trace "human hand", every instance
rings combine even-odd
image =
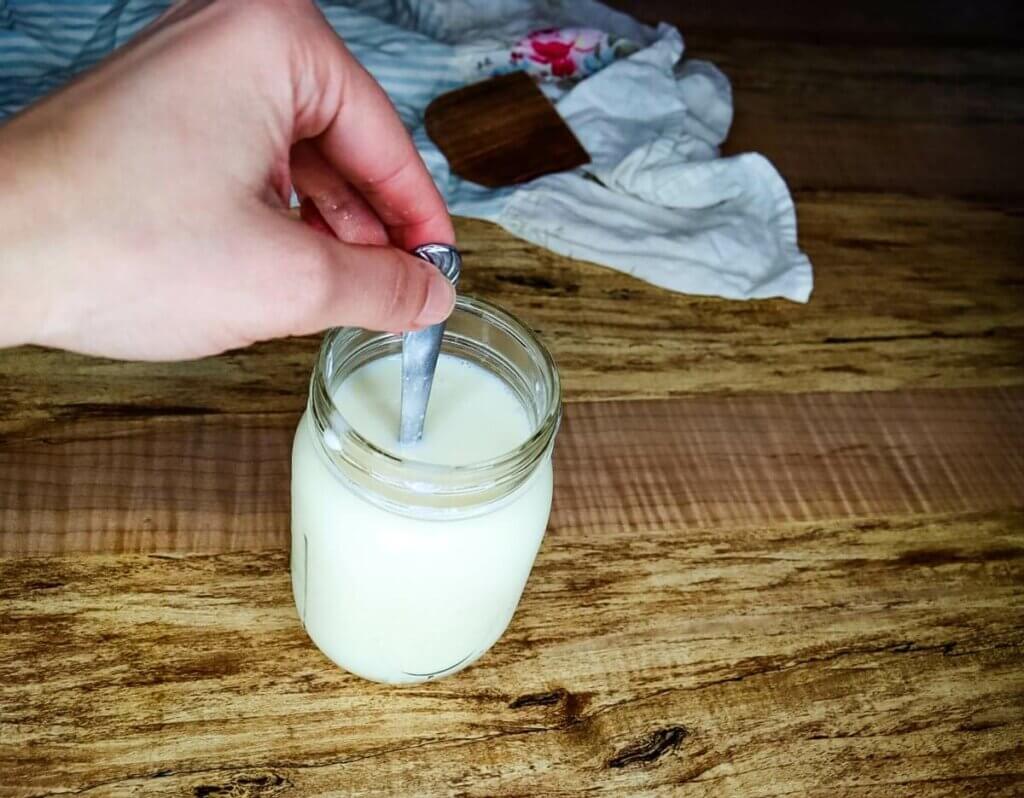
[[[33,343],[125,359],[177,359],[203,356],[267,339],[347,324],[393,331],[422,328],[445,319],[454,304],[454,290],[433,266],[404,252],[426,242],[455,243],[451,222],[441,198],[384,92],[353,58],[310,0],[192,0],[176,6],[112,58],[0,127],[0,346]],[[337,238],[323,235],[285,213],[291,186],[315,205]]]

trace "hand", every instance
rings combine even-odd
[[[279,336],[311,333],[331,326],[352,325],[395,331],[419,328],[444,320],[454,304],[454,291],[434,267],[404,251],[427,242],[455,243],[451,222],[441,198],[386,95],[347,50],[309,0],[194,0],[174,7],[114,57],[0,127],[0,346],[32,343],[121,358],[174,359],[203,356]],[[285,212],[292,183],[300,195],[313,202],[337,238],[321,234]]]

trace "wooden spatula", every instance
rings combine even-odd
[[[548,99],[525,73],[517,72],[483,81],[442,95],[433,100],[425,112],[426,131],[448,160],[453,171],[462,178],[492,188],[521,183],[542,175],[571,169],[590,162],[589,156]]]

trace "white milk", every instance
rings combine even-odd
[[[293,448],[291,573],[296,606],[307,632],[322,651],[337,664],[367,679],[395,683],[418,682],[452,673],[471,664],[498,640],[513,616],[547,525],[552,493],[550,450],[524,485],[496,503],[440,518],[413,510],[408,514],[387,509],[372,501],[326,459],[308,410],[299,424]],[[334,402],[347,422],[359,433],[379,447],[409,459],[451,466],[488,460],[514,449],[529,438],[535,428],[516,395],[500,378],[469,362],[443,353],[439,361],[421,443],[405,449],[398,442],[401,360],[396,353],[368,363],[349,376],[334,394]]]

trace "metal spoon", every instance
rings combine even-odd
[[[416,332],[405,333],[403,337],[401,402],[399,439],[402,444],[416,443],[422,438],[425,417],[435,370],[439,355],[445,324],[441,323]],[[461,257],[454,247],[443,244],[426,244],[413,250],[413,254],[433,264],[455,285],[461,273]]]

